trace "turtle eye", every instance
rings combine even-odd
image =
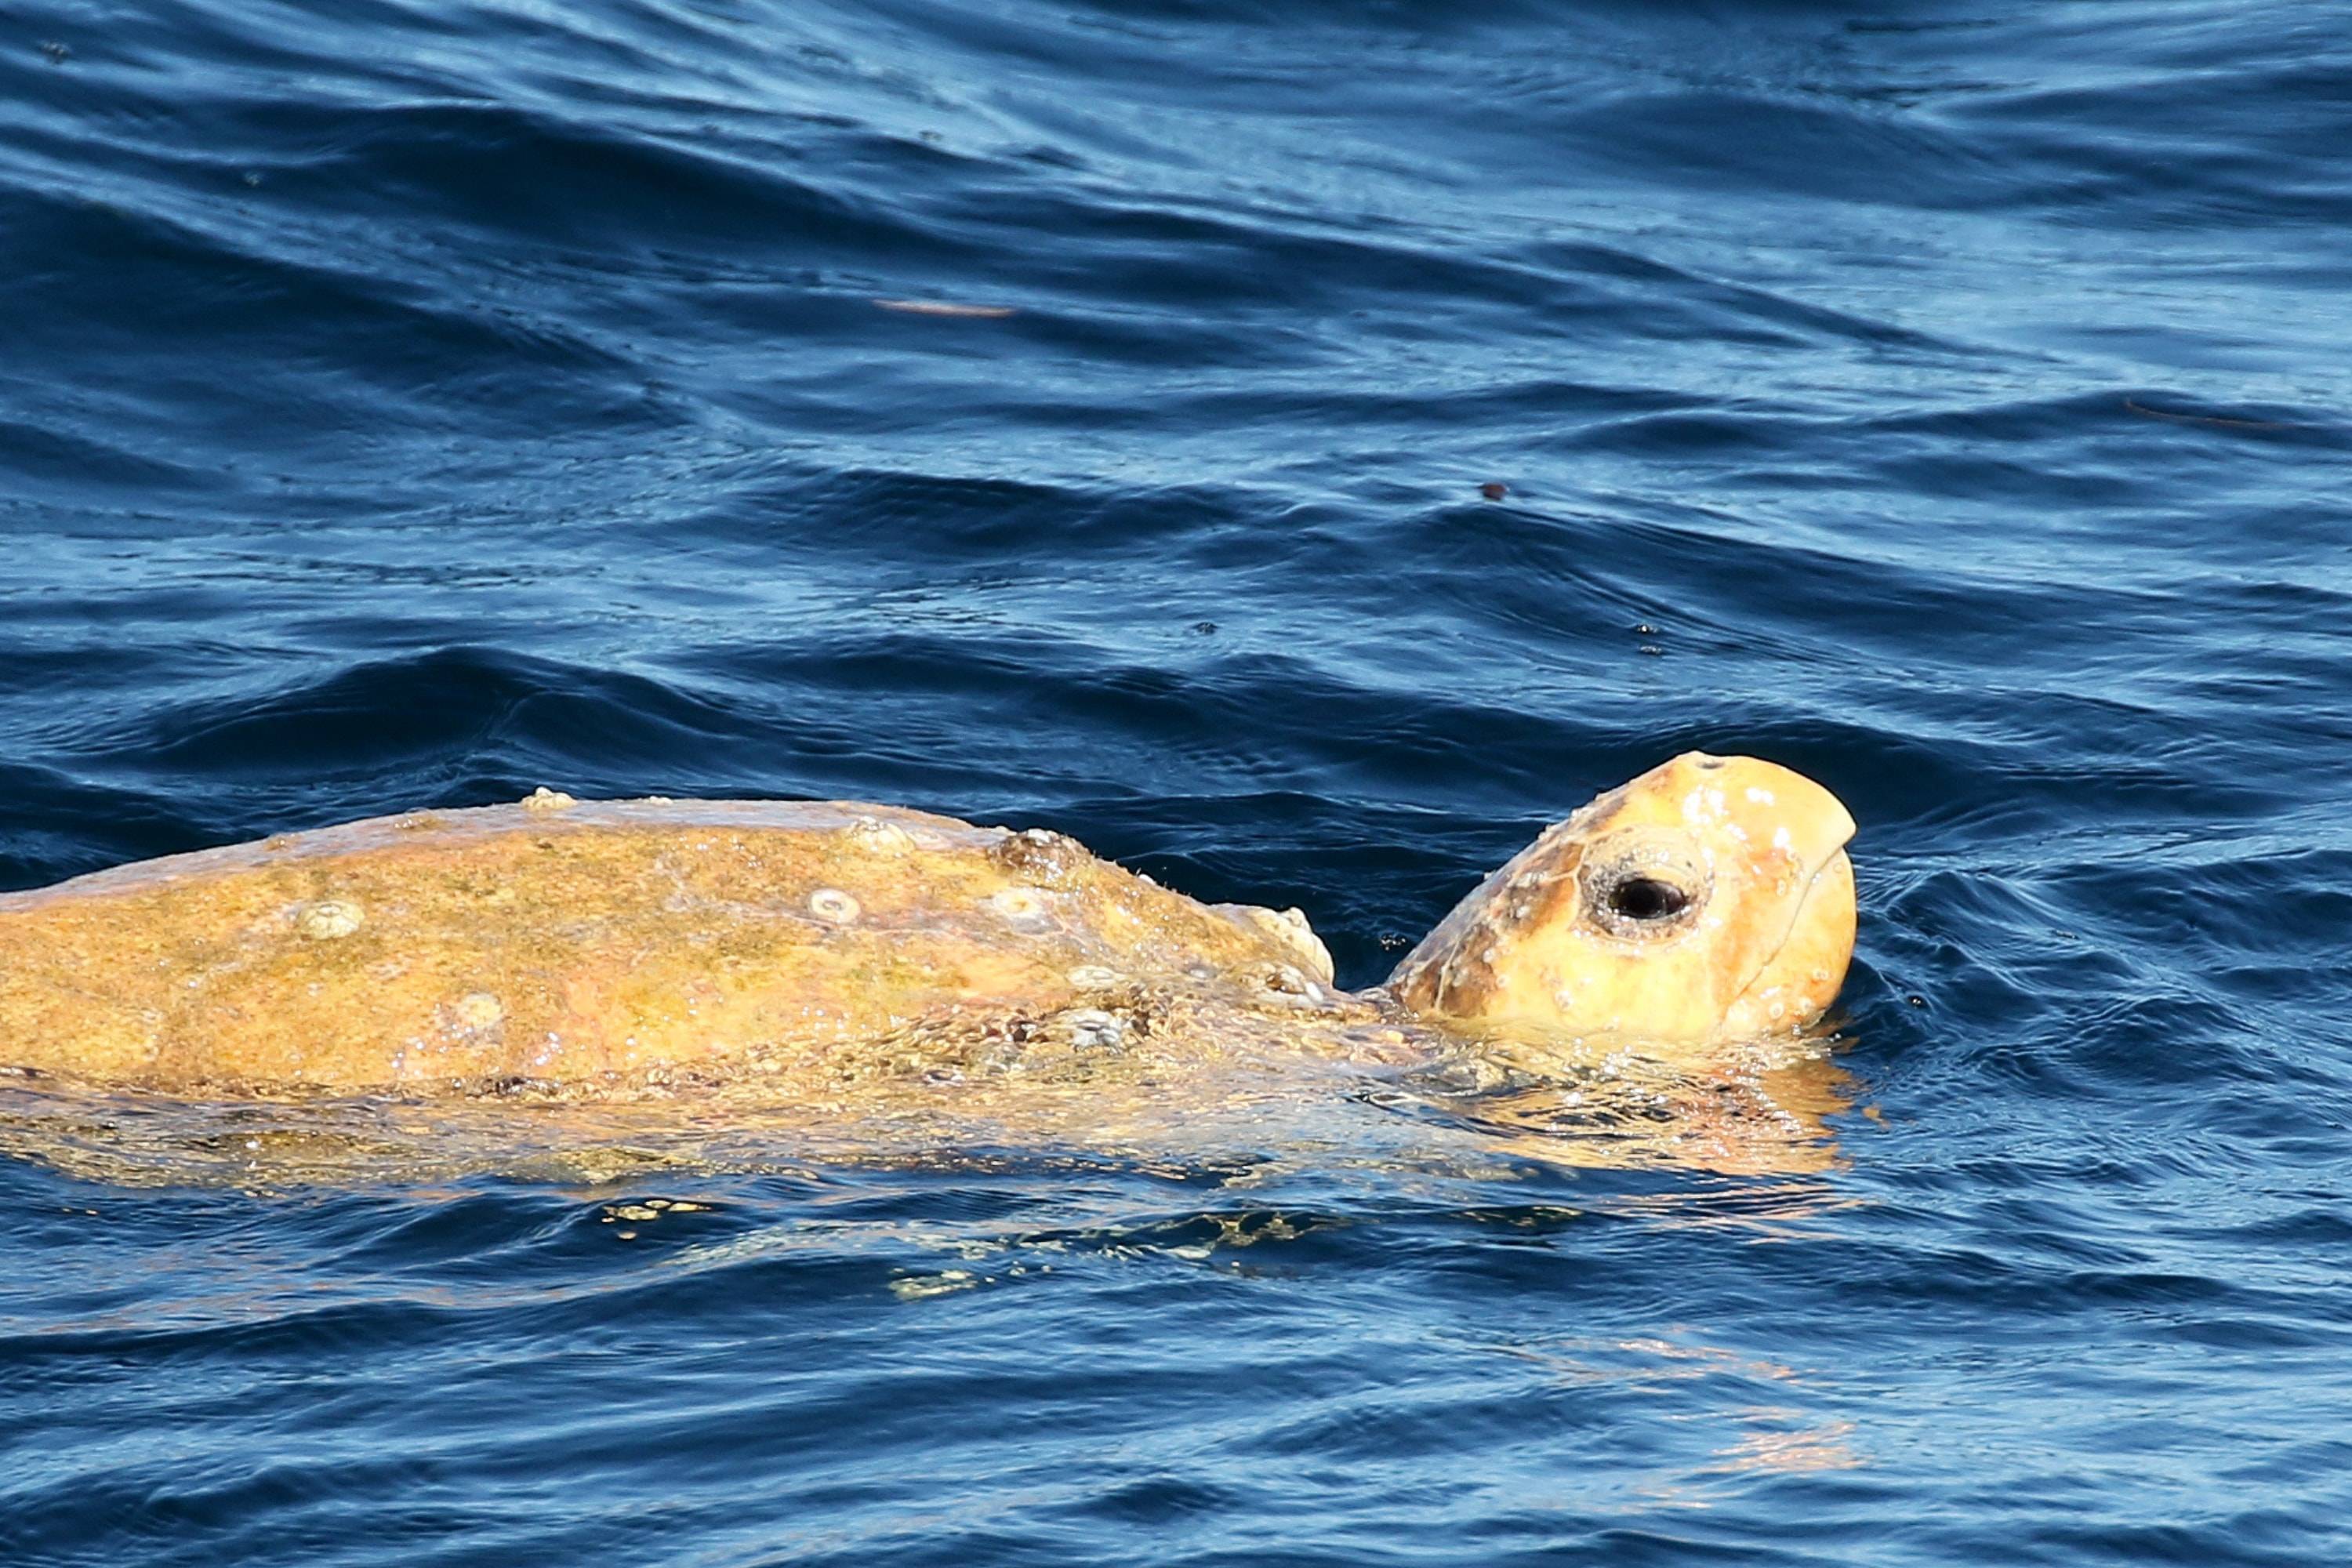
[[[1703,858],[1681,841],[1651,832],[1616,835],[1588,847],[1579,876],[1584,916],[1598,930],[1622,940],[1651,941],[1673,938],[1695,928],[1710,895],[1713,879]]]
[[[1675,884],[1654,877],[1634,876],[1617,883],[1607,894],[1607,903],[1612,912],[1625,920],[1644,923],[1668,921],[1688,908],[1692,900],[1688,892]]]

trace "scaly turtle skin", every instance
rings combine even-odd
[[[1851,819],[1820,787],[1772,764],[1690,753],[1592,803],[1494,875],[1405,960],[1385,991],[1336,992],[1328,955],[1299,913],[1193,902],[1049,832],[1013,833],[908,810],[863,805],[688,801],[577,802],[544,792],[518,805],[411,814],[138,864],[0,899],[0,1067],[172,1093],[532,1091],[572,1098],[618,1098],[698,1084],[772,1100],[835,1098],[860,1084],[950,1083],[980,1074],[1196,1071],[1272,1053],[1396,1062],[1428,1056],[1465,1032],[1534,1051],[1582,1036],[1639,1038],[1685,1050],[1811,1020],[1833,998],[1852,942]]]

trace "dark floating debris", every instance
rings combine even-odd
[[[1500,500],[1506,498],[1509,492],[1507,485],[1502,482],[1490,480],[1483,483],[1478,488],[1480,492],[1487,500]]]

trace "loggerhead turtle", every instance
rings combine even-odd
[[[0,899],[0,1068],[178,1095],[528,1093],[586,1100],[672,1096],[692,1086],[775,1103],[1006,1077],[1219,1071],[1268,1054],[1396,1063],[1428,1059],[1468,1039],[1504,1046],[1522,1065],[1596,1036],[1682,1056],[1811,1022],[1838,992],[1855,926],[1847,812],[1820,785],[1767,762],[1688,752],[1597,798],[1487,878],[1373,991],[1337,991],[1329,955],[1299,912],[1194,902],[1051,832],[990,827],[868,804],[667,800],[583,802],[543,790],[520,805],[409,814],[136,864]]]

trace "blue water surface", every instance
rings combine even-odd
[[[1756,752],[1820,777],[1854,809],[1864,926],[1840,1028],[1842,1086],[1809,1170],[1415,1158],[1408,1111],[1377,1158],[1317,1163],[1227,1145],[1187,1161],[1014,1146],[860,1162],[782,1147],[723,1160],[288,1181],[226,1142],[209,1164],[65,1159],[17,1090],[0,1179],[0,1563],[57,1564],[2330,1564],[2352,1546],[2352,28],[2310,0],[18,0],[0,20],[0,887],[357,816],[525,793],[860,797],[1067,832],[1190,894],[1305,909],[1360,985],[1545,821],[1679,750]]]

